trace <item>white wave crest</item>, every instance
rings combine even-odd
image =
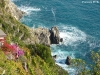
[[[56,63],[57,65],[62,66],[62,68],[66,70],[70,75],[75,75],[76,70],[72,68],[71,68],[65,64]]]
[[[56,22],[56,18],[55,13],[53,7],[51,10],[54,17],[55,22]]]
[[[83,42],[86,42],[87,36],[84,32],[79,29],[78,28],[67,25],[60,24],[59,27],[60,33],[60,37],[63,38],[64,42],[63,40],[63,44],[62,42],[61,45],[51,45],[52,51],[52,56],[55,55],[57,55],[57,58],[54,60],[56,60],[56,64],[60,66],[64,69],[67,70],[70,75],[75,75],[76,69],[72,68],[73,67],[68,67],[65,63],[66,57],[69,56],[73,59],[75,59],[76,58],[75,53],[76,55],[77,51],[73,49],[74,50],[66,51],[64,48],[64,50],[60,48],[64,47],[65,46],[68,47],[69,45],[74,48],[77,48],[78,45]],[[84,57],[86,54],[85,52]],[[64,44],[64,46],[62,45]]]
[[[9,0],[13,2],[14,1],[16,0]]]
[[[20,10],[21,10],[27,13],[28,14],[30,14],[32,11],[37,12],[42,10],[40,8],[32,7],[24,6],[18,7],[19,9]]]
[[[59,28],[62,28],[60,32],[60,37],[63,38],[64,42],[62,42],[66,45],[74,45],[72,44],[76,45],[74,44],[80,41],[81,42],[86,41],[86,34],[77,28],[76,27],[66,26],[64,26]]]

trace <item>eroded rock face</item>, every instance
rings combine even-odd
[[[35,28],[34,30],[33,28],[33,33],[35,38],[34,42],[35,40],[35,43],[42,44],[49,46],[50,46],[50,41],[49,36],[50,38],[50,33],[48,29],[44,28]]]
[[[52,27],[51,30],[49,30],[45,28],[36,28],[32,30],[32,34],[34,35],[33,38],[35,43],[42,44],[47,45],[45,46],[50,46],[50,44],[59,44],[60,40],[59,31],[57,27]]]
[[[59,31],[57,27],[52,27],[50,31],[50,35],[51,33],[50,38],[51,44],[59,44],[60,40]]]
[[[18,9],[16,5],[12,2],[9,0],[5,0],[6,3],[5,8],[7,11],[6,12],[10,14],[14,17],[17,19],[15,20],[18,20],[22,18],[25,13],[25,12],[22,11]]]

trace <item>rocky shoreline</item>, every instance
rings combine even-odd
[[[38,44],[42,44],[48,46],[50,46],[52,44],[59,44],[60,40],[59,32],[58,27],[55,26],[50,29],[44,28],[35,28],[33,29],[26,26],[29,31],[29,32],[31,36],[31,38],[29,38],[24,41],[25,43],[36,44],[37,43]],[[26,13],[18,9],[16,5],[12,2],[9,0],[6,1],[7,3],[6,7],[9,7],[10,11],[8,12],[10,12],[12,16],[14,16],[16,20],[20,20],[25,14]]]
[[[50,30],[45,28],[38,28],[32,29],[32,34],[33,32],[34,37],[36,37],[36,41],[35,39],[36,42],[34,43],[42,44],[48,46],[50,46],[52,44],[59,44],[60,40],[59,31],[57,27],[52,27]]]
[[[15,75],[16,72],[14,71],[18,70],[18,75],[22,74],[25,75],[49,75],[47,74],[52,75],[68,75],[67,71],[66,71],[57,65],[55,63],[53,59],[52,59],[50,47],[51,44],[59,44],[60,40],[59,31],[57,27],[52,27],[51,29],[43,28],[31,28],[25,25],[24,25],[18,21],[25,13],[18,9],[16,5],[9,0],[1,0],[0,3],[0,28],[7,34],[6,41],[6,42],[10,44],[11,42],[16,43],[17,43],[20,48],[24,51],[25,55],[24,56],[26,61],[25,66],[27,62],[28,66],[27,67],[29,71],[27,73],[27,69],[25,72],[25,70],[22,65],[23,65],[22,62],[20,62],[10,61],[10,64],[9,62],[6,58],[2,52],[1,50],[0,54],[1,52],[1,57],[0,61],[3,61],[0,64],[1,64],[5,65],[0,68],[4,68],[6,74]],[[24,59],[20,58],[22,59],[18,59],[23,61]],[[13,66],[13,70],[12,72],[12,68]]]

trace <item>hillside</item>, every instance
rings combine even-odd
[[[39,39],[40,36],[38,36],[38,33],[34,33],[39,30],[34,29],[34,30],[31,29],[28,27],[24,25],[18,21],[23,16],[23,14],[26,14],[23,12],[17,9],[17,7],[11,2],[9,0],[0,0],[0,29],[2,29],[7,34],[6,41],[9,45],[12,41],[13,43],[18,43],[18,46],[24,51],[24,55],[18,58],[17,60],[9,60],[7,58],[3,51],[2,51],[3,49],[2,48],[0,49],[0,74],[5,74],[5,75],[68,75],[68,73],[67,72],[55,64],[54,60],[52,59],[52,56],[51,56],[51,50],[50,50],[50,47],[47,47],[47,46],[41,45],[41,44],[44,44],[44,42],[43,41],[41,41],[42,39],[41,37],[40,40]],[[23,62],[26,62],[28,71],[27,71],[23,68]],[[47,29],[38,28],[42,30],[44,30],[43,32],[45,32],[47,34],[48,33],[48,35],[50,35]],[[45,43],[47,45],[47,44],[50,44],[50,42],[48,42],[48,40],[47,40],[47,43]],[[45,32],[45,30],[47,31],[47,33]],[[49,38],[49,37],[46,37],[46,38]],[[44,39],[45,42],[46,40]],[[38,43],[41,43],[41,44]],[[38,42],[38,41],[40,41]],[[39,33],[40,34],[40,33]],[[44,35],[44,34],[43,35]]]

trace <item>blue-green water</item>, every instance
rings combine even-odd
[[[58,56],[56,60],[56,64],[60,65],[61,66],[66,70],[72,75],[74,75],[73,69],[71,68],[67,68],[69,67],[64,64],[66,63],[64,63],[67,56],[71,56],[71,58],[80,58],[84,60],[88,63],[92,62],[91,61],[90,54],[91,50],[96,50],[100,49],[100,1],[98,0],[93,0],[98,2],[94,2],[91,0],[84,1],[80,0],[13,0],[14,2],[18,7],[20,9],[26,12],[27,13],[21,20],[22,23],[27,25],[27,26],[35,28],[36,27],[44,27],[49,28],[53,26],[58,26],[58,27],[60,31],[60,38],[61,36],[64,40],[64,42],[59,44],[60,45],[51,45],[52,53],[52,55],[56,55]],[[90,3],[86,3],[87,1],[91,1]]]

